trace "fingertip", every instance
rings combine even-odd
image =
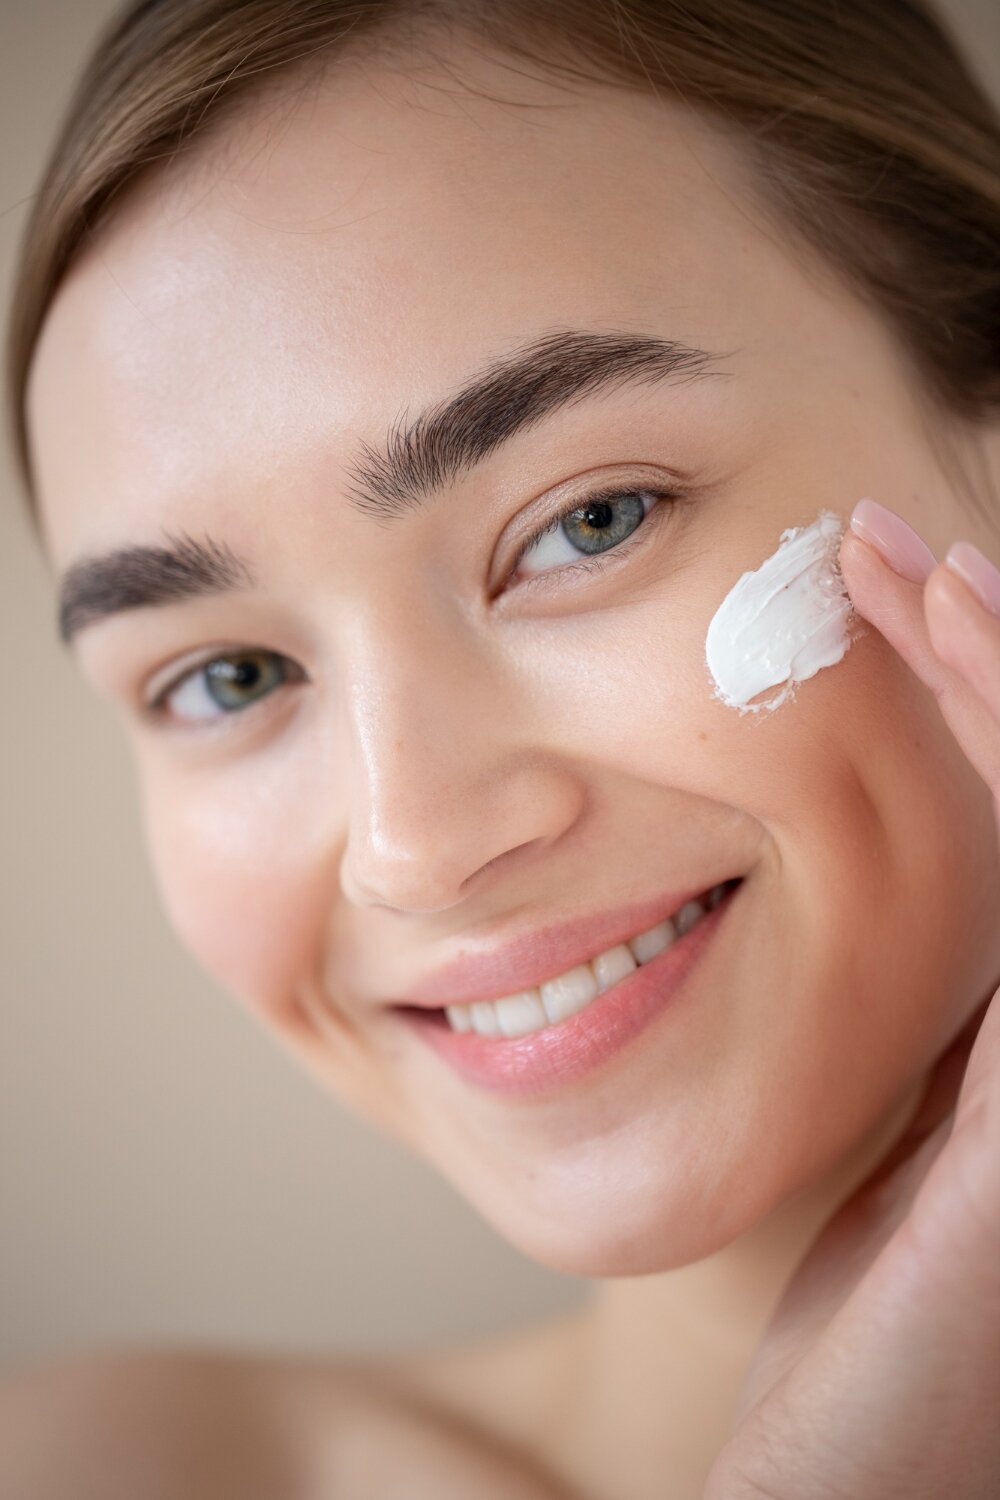
[[[840,570],[848,593],[853,597],[856,592],[863,592],[869,589],[884,589],[888,580],[898,579],[899,575],[889,568],[879,550],[855,531],[848,529],[842,538],[839,556]]]
[[[975,601],[995,617],[1000,618],[1000,570],[974,545],[966,541],[958,541],[951,546],[944,560],[948,569],[960,578]]]
[[[899,576],[912,583],[923,584],[937,564],[937,558],[918,532],[899,514],[869,498],[859,500],[852,511],[848,529],[875,550],[886,565]]]

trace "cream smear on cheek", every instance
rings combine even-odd
[[[709,626],[705,646],[707,664],[715,686],[714,696],[742,713],[776,709],[792,695],[796,684],[841,660],[856,637],[863,633],[840,575],[838,555],[844,524],[837,514],[824,510],[812,525],[782,531],[779,548],[755,570],[743,573],[717,610]],[[781,690],[760,702],[750,701],[773,687]]]

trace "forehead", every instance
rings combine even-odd
[[[461,70],[405,72],[374,64],[342,66],[258,105],[204,148],[147,178],[72,269],[43,328],[29,389],[29,414],[46,538],[57,566],[100,545],[150,537],[165,517],[183,526],[183,497],[243,507],[249,490],[344,466],[360,440],[377,440],[404,409],[438,399],[503,347],[554,327],[607,326],[640,329],[710,347],[736,347],[759,336],[762,301],[780,284],[789,313],[788,266],[746,189],[741,155],[716,129],[682,108],[637,92],[599,87],[566,89],[477,57]]]

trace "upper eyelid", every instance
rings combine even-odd
[[[653,496],[656,501],[666,498],[679,498],[679,489],[668,483],[642,483],[630,484],[624,481],[620,483],[610,483],[582,495],[555,512],[547,521],[541,523],[519,542],[512,560],[507,566],[507,576],[515,570],[525,554],[535,543],[551,532],[556,530],[563,520],[577,510],[601,500],[617,499],[629,494],[645,494]],[[643,518],[644,522],[656,507],[654,503]],[[612,547],[607,556],[621,549]]]

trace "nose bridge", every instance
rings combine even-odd
[[[439,910],[457,901],[471,876],[501,855],[537,839],[555,836],[572,814],[563,789],[534,736],[524,702],[503,667],[457,614],[410,611],[389,621],[384,614],[355,625],[345,669],[344,704],[351,744],[347,835],[342,864],[342,884],[354,900],[412,910]]]

